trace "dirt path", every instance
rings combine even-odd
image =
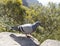
[[[19,34],[7,32],[3,32],[1,33],[0,34],[0,46],[39,46],[39,44],[38,40],[31,36],[31,38],[25,38],[27,37],[23,34]]]

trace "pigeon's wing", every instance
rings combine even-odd
[[[22,29],[23,27],[24,33],[28,34],[31,33],[32,33],[33,29],[32,28],[32,24],[24,24],[26,25],[21,25]]]

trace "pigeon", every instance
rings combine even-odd
[[[43,25],[38,21],[32,24],[26,24],[15,26],[11,27],[11,30],[16,30],[25,34],[26,34],[27,38],[29,33],[30,34],[34,32],[35,32],[36,28],[40,25],[41,26]]]

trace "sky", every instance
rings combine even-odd
[[[60,0],[37,0],[44,5],[47,5],[49,3],[47,2],[59,3],[60,3]]]

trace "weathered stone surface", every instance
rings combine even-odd
[[[60,41],[55,40],[51,40],[49,39],[45,41],[39,46],[60,46]]]
[[[0,33],[0,46],[39,46],[39,44],[38,40],[31,36],[31,38],[27,38],[24,34],[20,34],[8,32],[4,32]]]

